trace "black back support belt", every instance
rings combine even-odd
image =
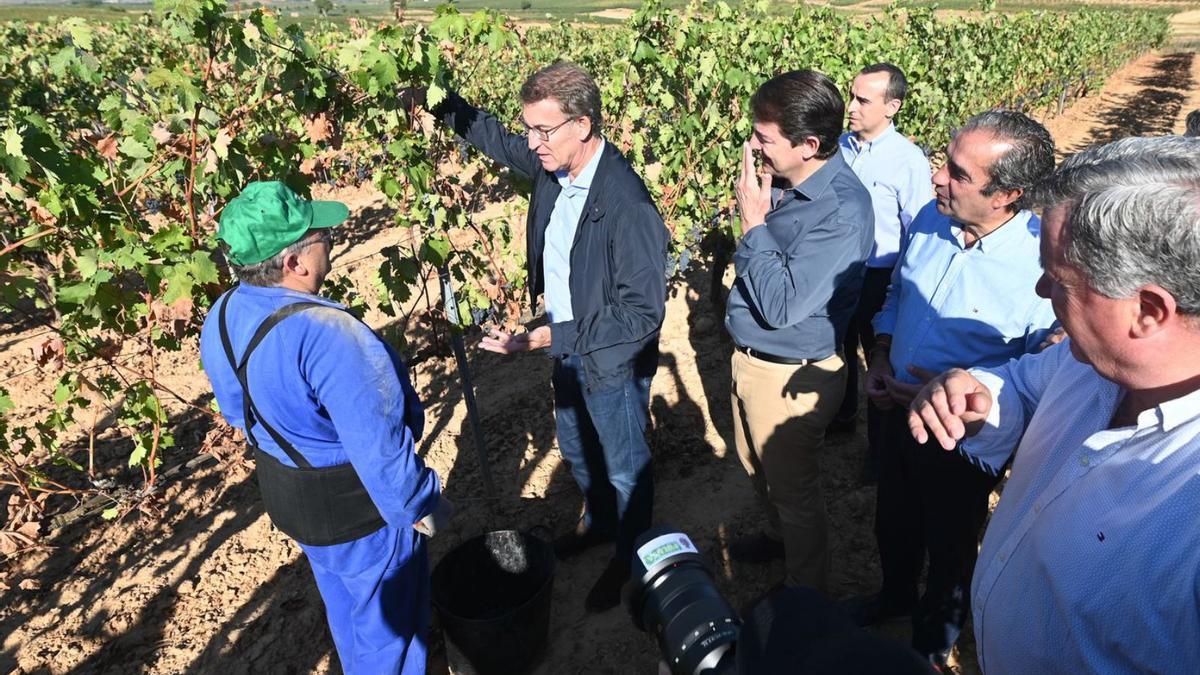
[[[247,366],[250,356],[274,327],[292,315],[316,307],[338,310],[322,303],[303,301],[280,307],[259,325],[240,360],[235,357],[226,322],[226,311],[232,290],[221,299],[218,320],[223,349],[243,391],[243,417],[247,441],[254,451],[258,480],[265,508],[276,527],[300,543],[315,546],[325,546],[348,542],[374,532],[386,524],[351,463],[316,468],[260,413],[251,396],[247,378]],[[257,422],[297,467],[288,466],[260,448],[251,429]]]

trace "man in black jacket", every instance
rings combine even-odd
[[[553,379],[558,445],[585,497],[585,517],[576,529],[554,541],[556,553],[563,559],[616,537],[616,554],[587,596],[586,607],[597,612],[619,605],[620,588],[628,576],[633,540],[651,524],[653,492],[650,450],[645,440],[650,382],[657,366],[659,332],[665,309],[665,264],[668,233],[641,179],[617,149],[602,139],[600,94],[595,82],[585,71],[570,63],[556,63],[533,74],[521,87],[523,136],[512,133],[492,115],[471,106],[453,92],[432,111],[449,127],[491,158],[534,182],[527,222],[528,284],[533,302],[543,292],[549,325],[515,335],[496,330],[480,344],[486,350],[507,354],[548,348],[555,361]]]

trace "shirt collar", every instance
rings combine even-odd
[[[888,127],[878,136],[870,141],[862,142],[855,133],[850,132],[845,135],[845,142],[856,153],[873,150],[877,145],[881,145],[888,141],[892,135],[897,133],[893,124],[889,123]]]
[[[801,183],[791,188],[798,196],[802,196],[811,201],[815,200],[829,185],[836,174],[843,169],[849,168],[839,152],[835,152],[820,168]]]
[[[605,143],[603,139],[600,139],[600,144],[592,157],[574,180],[571,180],[567,171],[563,171],[555,172],[561,186],[565,188],[569,187],[588,190],[594,178],[601,157],[605,148]]]
[[[1162,427],[1165,432],[1169,432],[1200,414],[1200,390],[1196,390],[1178,398],[1159,404],[1156,409],[1157,415],[1157,421],[1161,422]],[[1139,428],[1143,426],[1140,414],[1138,424]]]
[[[985,254],[1002,248],[1008,243],[1022,240],[1032,234],[1029,230],[1030,221],[1034,214],[1028,210],[1022,210],[994,231],[976,241],[973,248],[977,248],[980,252]],[[962,224],[948,217],[951,228],[956,240],[963,245]]]

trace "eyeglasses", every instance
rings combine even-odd
[[[534,127],[527,124],[523,118],[519,118],[518,122],[523,127],[527,134],[531,135],[544,143],[549,141],[552,134],[560,128],[568,123],[576,120],[576,118],[571,118],[567,119],[555,126],[548,129],[543,129],[538,127]]]

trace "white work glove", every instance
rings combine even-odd
[[[437,503],[433,511],[414,524],[414,529],[419,533],[431,538],[448,525],[454,514],[453,504],[444,496],[439,494]]]

